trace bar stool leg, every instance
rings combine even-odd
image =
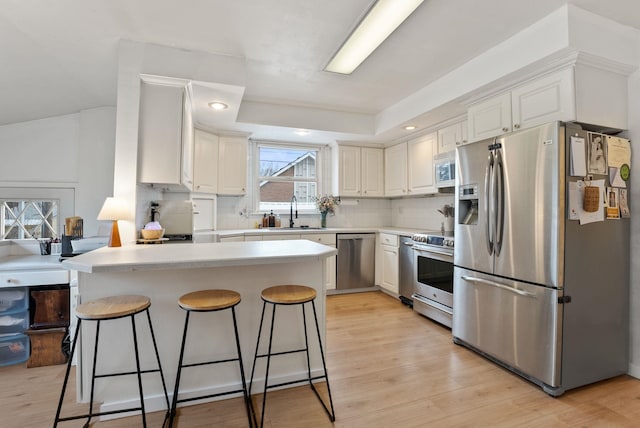
[[[181,347],[176,378],[173,397],[172,398],[172,403],[170,411],[169,428],[173,426],[176,411],[181,373],[182,366],[187,333],[189,321],[190,311],[186,311],[184,327]]]
[[[302,308],[302,312],[303,324],[305,339],[305,350],[307,363],[309,384],[312,384],[311,376],[310,363],[309,345],[308,340],[307,327],[306,316],[305,305],[304,302],[301,306]]]
[[[267,361],[265,375],[264,387],[262,408],[261,415],[260,427],[263,428],[265,410],[266,404],[266,400],[268,385],[268,377],[269,373],[271,356],[272,346],[272,340],[275,321],[276,304],[273,305],[272,313],[269,340],[267,357]]]
[[[83,428],[88,428],[93,415],[93,405],[94,391],[96,372],[96,368],[98,349],[98,344],[100,325],[100,320],[97,321],[93,360],[92,377],[90,395],[88,419]]]
[[[256,362],[257,361],[259,348],[262,329],[263,324],[266,305],[266,302],[263,302],[263,306],[261,316],[259,330],[253,363],[252,368],[250,381],[249,388],[249,394],[251,395],[253,379],[255,370]]]
[[[136,314],[132,314],[131,319],[133,335],[134,347],[136,363],[138,383],[140,400],[141,411],[142,415],[143,427],[145,428],[147,427],[144,400],[142,381],[138,345],[136,328],[134,316]]]
[[[252,404],[251,403],[249,394],[248,394],[244,372],[243,362],[241,352],[236,316],[235,311],[235,307],[231,307],[232,313],[234,330],[236,342],[238,359],[243,391],[243,394],[249,423],[249,427],[253,427],[256,422]]]
[[[56,428],[59,422],[62,405],[68,381],[68,379],[77,342],[77,340],[81,326],[81,322],[82,320],[78,318],[78,322],[76,328],[70,353],[68,359],[63,385],[57,409],[54,424],[54,428]]]
[[[331,422],[335,422],[335,414],[330,387],[328,375],[321,338],[318,321],[317,314],[315,306],[315,302],[313,300],[311,301],[314,315],[316,329],[322,362],[327,385],[327,388],[331,410],[330,411],[320,397],[312,382],[311,386],[314,391],[320,400],[322,404],[330,418]]]
[[[146,311],[148,323],[150,331],[155,352],[162,383],[164,393],[167,406],[167,414],[165,417],[165,421],[166,421],[170,409],[170,405],[164,376],[160,360],[159,353],[152,324],[149,310],[147,307]],[[163,423],[164,426],[164,420]]]

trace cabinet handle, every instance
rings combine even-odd
[[[521,128],[520,127],[520,124],[514,124],[514,128],[517,129]]]
[[[366,190],[362,193],[367,194],[367,191]]]
[[[507,127],[503,127],[502,130],[503,132],[507,132],[508,130],[508,128]]]

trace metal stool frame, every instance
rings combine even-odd
[[[247,389],[242,358],[236,317],[235,308],[239,302],[232,306],[218,309],[197,310],[183,308],[186,312],[180,353],[172,404],[170,410],[169,422],[168,427],[172,428],[178,403],[193,401],[202,399],[211,398],[242,392],[243,394],[249,422],[249,427],[255,426],[255,417],[249,394],[249,390]],[[190,312],[216,312],[231,309],[232,313],[237,352],[237,358],[234,358],[189,364],[183,365],[183,360],[190,316]],[[229,362],[238,361],[241,377],[242,385],[242,389],[235,390],[201,396],[182,399],[178,399],[178,393],[182,369],[185,368],[206,365],[210,365]]]
[[[255,368],[257,359],[266,357],[267,359],[260,424],[260,428],[263,426],[266,401],[267,390],[283,386],[304,382],[308,382],[311,388],[322,405],[331,422],[335,422],[335,412],[332,399],[324,353],[323,349],[315,304],[315,298],[305,302],[287,303],[278,303],[268,302],[263,298],[263,305],[259,331],[249,387],[249,391],[251,391],[253,382]],[[305,348],[272,353],[272,343],[276,309],[278,305],[290,306],[297,305],[301,305],[305,338]],[[301,352],[305,352],[307,361],[307,378],[280,383],[272,385],[268,385],[268,379],[271,357],[281,355],[291,354]],[[320,376],[311,377],[311,374],[305,305],[306,302],[312,304],[316,330],[318,339],[324,374]],[[267,302],[273,305],[271,321],[269,341],[267,354],[263,354],[259,355],[259,348],[266,307]],[[330,411],[315,387],[312,381],[325,378],[326,382],[329,399]]]
[[[98,319],[87,319],[87,321],[97,321],[94,350],[89,408],[89,413],[80,415],[65,417],[60,417],[61,410],[66,389],[71,365],[77,342],[77,340],[82,324],[82,318],[78,318],[78,324],[75,332],[69,357],[62,389],[58,405],[54,424],[54,428],[57,428],[59,422],[88,418],[83,428],[88,428],[93,417],[107,415],[136,411],[140,410],[142,415],[143,427],[147,427],[141,374],[159,372],[160,374],[167,405],[167,413],[165,416],[165,421],[167,420],[170,408],[167,390],[161,364],[154,332],[148,307],[141,311],[131,314]],[[107,321],[126,317],[131,317],[136,364],[136,371],[105,374],[96,375],[96,363],[97,361],[100,325],[102,321]],[[140,407],[102,412],[93,412],[94,387],[96,378],[101,378],[130,375],[137,374],[140,402]],[[140,365],[139,353],[135,319],[135,315],[144,311],[147,315],[147,318],[158,365],[158,369],[146,370],[141,370]]]

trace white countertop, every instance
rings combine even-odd
[[[439,232],[422,229],[416,229],[399,227],[395,227],[387,226],[389,227],[341,228],[298,228],[290,229],[285,227],[281,228],[236,229],[228,230],[221,230],[206,232],[196,232],[196,234],[207,235],[216,235],[220,237],[245,236],[273,234],[318,234],[357,233],[379,233],[377,232],[390,233],[405,236],[410,236],[416,233],[437,233]]]
[[[122,272],[142,270],[183,269],[297,262],[308,258],[327,257],[338,253],[335,248],[305,240],[287,240],[279,241],[232,242],[218,243],[155,245],[132,245],[114,248],[104,247],[64,261],[62,267],[88,273],[109,272]]]
[[[66,270],[59,261],[59,256],[26,255],[25,255],[12,255],[0,258],[0,271],[34,270]]]

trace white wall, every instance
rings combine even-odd
[[[395,227],[401,227],[417,229],[428,231],[440,231],[444,217],[437,210],[442,208],[445,204],[454,205],[454,198],[453,194],[439,194],[434,196],[418,198],[396,199],[392,200],[391,211],[392,218],[391,225]]]
[[[73,114],[7,125],[0,127],[0,145],[3,149],[3,159],[0,171],[0,197],[4,188],[52,189],[56,188],[73,189],[75,196],[75,206],[69,211],[84,218],[84,236],[96,235],[99,224],[95,219],[106,197],[111,196],[113,189],[114,146],[115,138],[115,107],[105,107],[86,110]]]

